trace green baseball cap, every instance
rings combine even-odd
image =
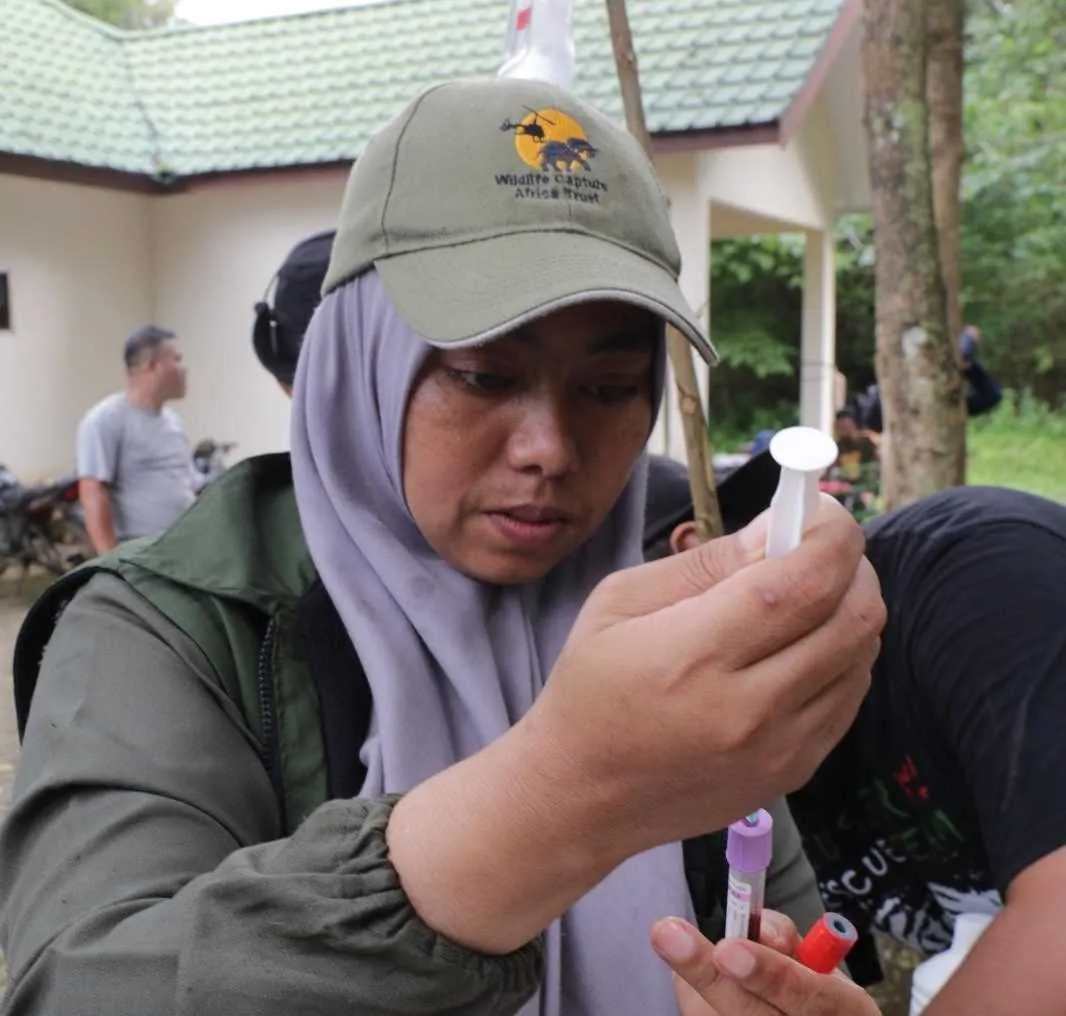
[[[718,357],[677,284],[681,260],[664,195],[650,160],[629,132],[567,92],[544,82],[509,79],[460,80],[428,89],[371,139],[349,177],[323,294],[375,267],[399,313],[414,330],[435,345],[469,345],[494,339],[552,311],[592,300],[615,300],[643,307],[676,326],[710,364]]]

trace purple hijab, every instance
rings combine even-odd
[[[423,538],[407,508],[402,485],[403,426],[408,397],[430,346],[399,317],[376,272],[370,271],[325,297],[311,322],[296,378],[292,431],[292,459],[297,501],[311,556],[359,654],[373,694],[373,719],[361,756],[368,773],[361,793],[367,796],[403,792],[494,741],[524,714],[541,690],[586,597],[605,575],[640,562],[646,465],[643,455],[606,521],[581,548],[540,581],[523,586],[493,587],[462,575],[438,557]],[[679,844],[635,856],[618,868],[547,930],[547,975],[542,989],[520,1016],[651,1016],[677,1012],[669,972],[648,946],[650,924],[666,915],[692,916]]]

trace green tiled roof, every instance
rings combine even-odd
[[[221,26],[176,28],[136,33],[117,32],[74,12],[56,0],[3,0],[3,32],[0,36],[0,152],[162,177],[345,161],[357,157],[369,136],[426,85],[453,77],[494,73],[500,62],[509,6],[506,0],[388,0],[347,8]],[[711,130],[776,122],[803,84],[845,0],[629,0],[649,127],[655,133]],[[575,0],[576,92],[612,115],[623,116],[603,0]]]

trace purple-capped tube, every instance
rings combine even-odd
[[[772,858],[773,820],[767,810],[760,810],[730,825],[728,830],[726,855],[729,867],[724,938],[759,940],[764,903],[766,874]]]

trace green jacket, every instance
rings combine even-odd
[[[56,582],[33,607],[19,635],[14,666],[20,728],[24,726],[40,659],[65,605],[93,576],[104,572],[115,575],[192,639],[211,664],[223,689],[239,705],[285,810],[287,829],[295,829],[315,808],[329,799],[317,691],[310,675],[306,639],[300,625],[299,609],[318,578],[303,538],[294,497],[288,455],[270,455],[239,464],[204,493],[200,503],[160,537],[128,543]]]
[[[383,846],[390,801],[358,800],[363,774],[357,757],[370,715],[369,691],[345,631],[316,574],[301,534],[287,455],[274,455],[241,463],[213,485],[177,524],[159,538],[129,545],[55,584],[33,608],[19,637],[14,665],[18,714],[27,734],[10,817],[0,833],[0,867],[12,876],[0,893],[0,937],[12,968],[12,1012],[124,1012],[133,996],[152,1013],[274,1013],[306,1011],[308,990],[316,996],[315,1013],[509,1013],[536,989],[540,954],[535,946],[503,959],[474,956],[432,934],[409,908]],[[806,926],[821,912],[814,881],[786,809],[775,812],[780,830],[767,898]],[[722,882],[720,843],[686,843],[686,866],[698,911],[712,933]]]

